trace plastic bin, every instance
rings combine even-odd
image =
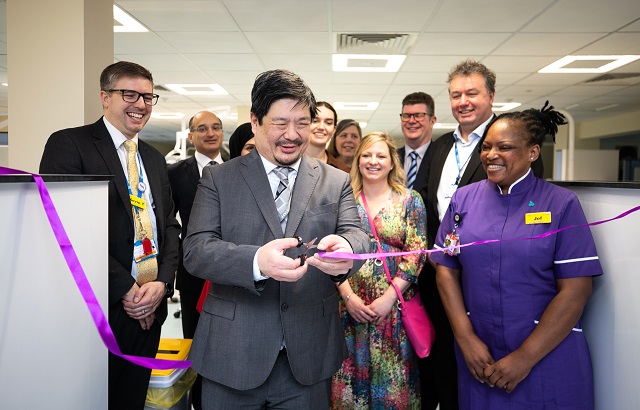
[[[197,374],[191,369],[177,369],[159,370],[153,369],[151,375],[150,382],[145,405],[145,410],[152,409],[189,410],[188,392],[191,388],[196,378]],[[161,339],[158,351],[156,358],[175,360],[185,360],[188,356],[192,341],[191,339]]]

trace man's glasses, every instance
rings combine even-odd
[[[432,115],[425,112],[420,112],[422,113],[403,113],[399,114],[401,118],[402,121],[408,121],[411,119],[412,115],[416,121],[422,120],[427,116],[432,116]]]
[[[130,103],[135,103],[142,97],[145,104],[152,106],[157,104],[160,95],[149,93],[144,94],[133,90],[119,89],[111,89],[103,91],[110,92],[120,92],[124,101]]]
[[[196,131],[199,133],[204,133],[208,131],[210,129],[214,132],[218,132],[223,130],[222,126],[218,124],[215,124],[210,127],[209,127],[205,125],[201,125],[195,128],[195,132]]]

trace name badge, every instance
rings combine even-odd
[[[146,207],[146,202],[145,200],[134,195],[129,195],[131,204],[136,207],[141,209],[145,209]]]
[[[547,224],[551,223],[551,212],[537,212],[535,213],[529,213],[525,214],[525,224],[529,225],[534,224]]]
[[[158,254],[156,244],[154,239],[145,238],[134,243],[134,258],[137,263],[150,258],[157,257]]]

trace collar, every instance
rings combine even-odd
[[[215,158],[212,159],[201,153],[197,151],[196,151],[194,155],[195,159],[199,166],[203,168],[209,164],[212,160],[218,164],[222,164],[223,162],[220,152]]]
[[[489,123],[496,115],[491,115],[488,119],[476,128],[469,136],[469,142],[464,141],[461,136],[460,126],[459,124],[453,134],[455,139],[463,146],[468,145],[474,143],[482,137],[486,128]]]
[[[404,145],[405,155],[405,160],[409,158],[409,154],[414,151],[418,153],[418,155],[421,159],[425,157],[426,152],[432,141],[430,139],[427,143],[414,150],[414,149],[410,147],[406,144]]]
[[[507,194],[502,194],[502,191],[499,186],[496,185],[498,192],[502,195],[509,195],[509,194],[521,192],[529,186],[531,181],[534,179],[533,174],[530,167],[529,170],[521,177],[512,184],[509,188]],[[516,186],[523,181],[527,182],[517,187]],[[529,175],[532,175],[532,177],[528,178]]]
[[[274,169],[281,166],[282,165],[278,165],[274,164],[258,153],[268,176]],[[297,174],[301,162],[301,158],[299,158],[294,164],[288,166],[292,168],[296,171]]]
[[[103,120],[115,146],[116,150],[120,148],[124,142],[129,139],[121,132],[114,126],[103,116]],[[137,147],[139,144],[138,135],[137,133],[131,140],[136,143]]]

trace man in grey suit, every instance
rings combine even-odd
[[[345,259],[320,258],[315,254],[306,259],[298,257],[304,250],[296,236],[306,243],[318,237],[317,250],[362,253],[369,249],[369,240],[360,223],[348,175],[303,154],[309,139],[310,124],[316,113],[316,102],[311,90],[297,75],[285,70],[273,70],[260,74],[256,79],[252,92],[251,122],[257,148],[251,153],[218,166],[205,168],[192,208],[187,237],[184,242],[184,265],[193,274],[213,282],[202,311],[190,355],[195,370],[203,376],[202,404],[204,409],[266,408],[309,409],[328,409],[331,378],[347,355],[338,306],[336,284],[357,270],[363,263]],[[281,195],[291,198],[282,204]]]

